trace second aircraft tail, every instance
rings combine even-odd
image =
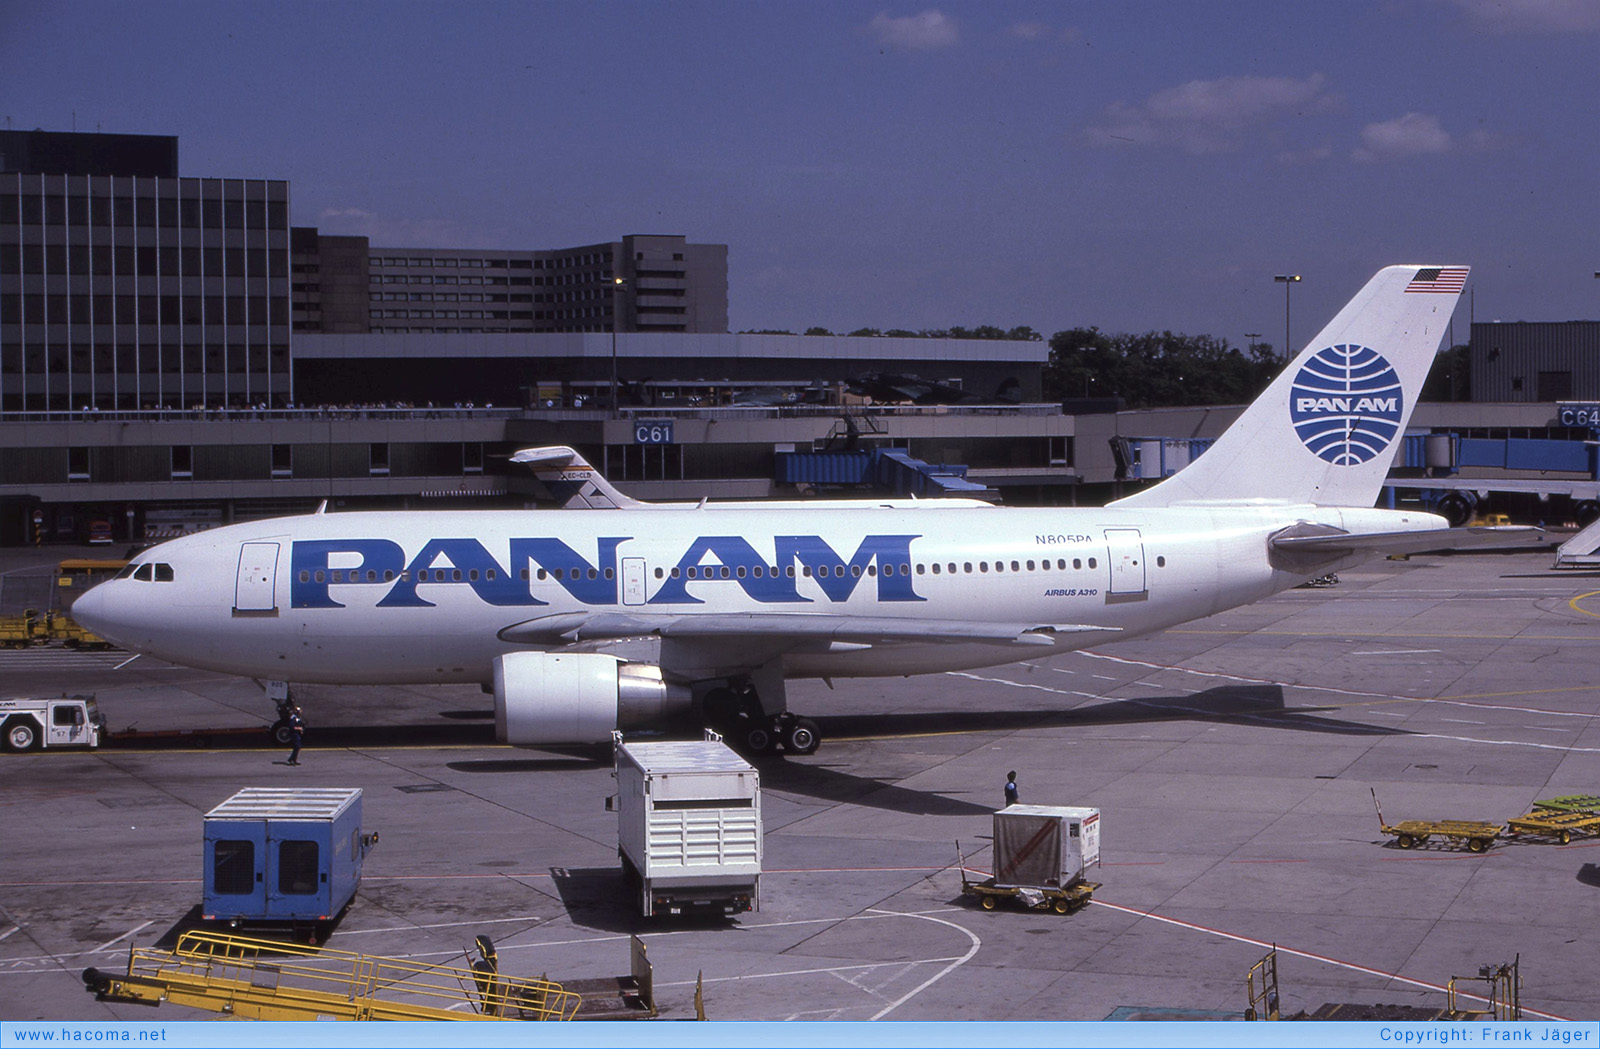
[[[1162,506],[1194,500],[1266,500],[1369,508],[1374,504],[1465,284],[1469,267],[1402,265],[1382,268],[1205,453],[1174,476],[1110,505],[1119,506]]]

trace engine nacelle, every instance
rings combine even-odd
[[[689,688],[665,682],[659,666],[628,663],[610,655],[515,652],[494,659],[494,696],[497,739],[514,745],[577,744],[609,742],[612,732],[657,727],[691,712],[693,701]]]

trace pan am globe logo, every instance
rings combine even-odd
[[[1371,460],[1390,447],[1400,427],[1404,393],[1396,371],[1382,355],[1367,347],[1350,343],[1324,347],[1302,366],[1291,387],[1291,421],[1304,446],[1323,460],[1336,465],[1359,465]]]

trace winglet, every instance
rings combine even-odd
[[[622,494],[597,470],[573,448],[566,446],[541,446],[518,450],[510,458],[510,462],[531,465],[535,477],[544,484],[553,499],[564,509],[622,509],[643,507],[647,504]]]

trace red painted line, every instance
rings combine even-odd
[[[1310,861],[1303,859],[1238,859],[1229,861],[1236,864],[1268,864],[1291,863],[1305,863]]]

